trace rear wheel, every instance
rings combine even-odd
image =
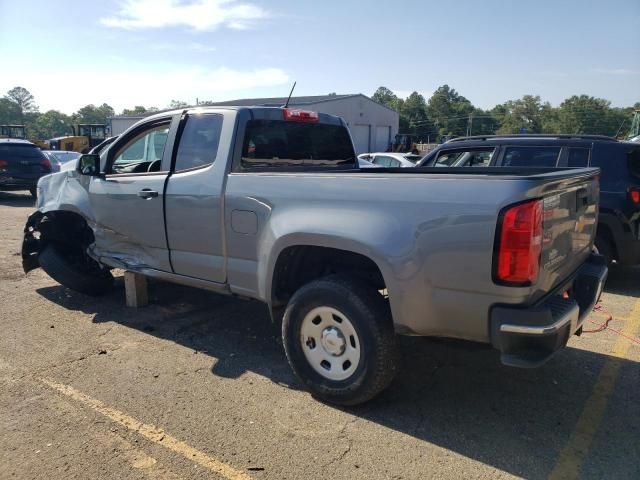
[[[289,363],[297,376],[315,396],[330,403],[346,405],[355,405],[371,399],[389,385],[397,371],[398,359],[394,331],[388,304],[376,290],[364,283],[336,275],[314,281],[300,288],[291,298],[285,312],[282,327],[283,342]]]
[[[113,287],[113,277],[108,269],[101,268],[99,264],[89,257],[79,248],[75,249],[67,248],[50,242],[39,254],[38,258],[41,268],[52,278],[67,288],[92,296],[97,296],[107,292]]]

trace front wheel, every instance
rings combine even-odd
[[[97,296],[108,292],[113,287],[113,277],[107,269],[102,268],[99,264],[77,249],[66,249],[50,243],[40,252],[38,257],[41,268],[52,278],[67,288],[92,296]]]
[[[283,342],[288,360],[294,372],[314,395],[327,402],[344,405],[354,405],[370,400],[389,385],[396,373],[398,361],[394,330],[388,305],[374,287],[337,275],[313,281],[302,287],[292,296],[285,311],[282,328]]]

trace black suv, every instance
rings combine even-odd
[[[588,166],[601,168],[600,189],[600,213],[595,247],[609,260],[628,265],[640,264],[640,144],[631,142],[619,141],[610,137],[593,135],[532,135],[519,135],[462,137],[451,140],[439,146],[420,161],[419,166],[466,167],[486,166],[579,168]]]
[[[29,190],[32,196],[37,196],[36,188],[39,178],[52,172],[52,166],[49,160],[38,147],[34,144],[25,140],[17,139],[0,139],[0,191],[5,190]]]

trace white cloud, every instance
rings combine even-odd
[[[141,64],[133,68],[129,65],[119,69],[113,68],[100,71],[64,70],[49,74],[46,69],[37,72],[3,75],[0,81],[0,91],[5,91],[16,85],[24,85],[34,96],[42,112],[53,108],[69,114],[90,103],[97,104],[108,103],[117,111],[137,105],[166,107],[173,98],[195,104],[195,99],[206,100],[225,100],[231,98],[257,96],[263,92],[254,93],[256,89],[281,86],[289,83],[289,75],[279,68],[261,68],[244,71],[223,67],[208,69],[197,67],[188,67],[166,66],[152,70]]]
[[[155,50],[166,51],[191,51],[201,53],[210,53],[217,50],[216,46],[208,45],[198,42],[192,42],[187,44],[173,43],[155,43],[151,45],[151,48]]]
[[[212,31],[224,26],[233,29],[248,29],[258,20],[263,19],[269,16],[268,12],[258,6],[248,3],[240,3],[236,0],[196,0],[189,2],[181,0],[124,0],[120,5],[120,9],[116,15],[100,19],[101,24],[110,27],[128,29],[143,29],[185,26],[197,31]]]
[[[640,71],[636,70],[629,69],[623,68],[613,68],[615,69],[607,68],[597,68],[592,71],[597,73],[611,75],[639,75]]]

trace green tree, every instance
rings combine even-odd
[[[188,107],[190,105],[186,102],[178,100],[173,100],[173,98],[168,106],[169,109],[176,109]]]
[[[32,138],[41,139],[48,139],[60,136],[68,135],[72,133],[71,124],[72,126],[72,119],[70,116],[55,110],[51,110],[38,115],[34,122],[32,129]]]
[[[88,123],[107,124],[109,118],[114,116],[115,112],[111,106],[105,103],[101,104],[103,105],[97,106],[93,104],[86,105],[73,114],[72,119],[75,124]]]
[[[562,102],[558,110],[558,125],[559,133],[582,134],[594,134],[615,135],[619,125],[617,123],[620,117],[611,111],[610,102],[604,99],[592,97],[587,95],[575,95]]]
[[[34,96],[25,88],[20,86],[17,86],[7,92],[5,98],[15,103],[19,109],[20,115],[20,123],[25,124],[25,119],[27,113],[34,113],[38,111],[38,108],[35,102]]]
[[[539,96],[528,95],[524,95],[521,99],[508,101],[501,105],[495,107],[493,111],[501,126],[497,131],[498,134],[533,133],[542,133],[545,120],[546,118],[548,123],[551,119],[551,107],[549,103],[543,103]],[[552,129],[556,127],[550,124],[546,127]]]
[[[5,97],[0,99],[0,124],[17,124],[21,123],[21,114],[19,106],[16,103]]]
[[[374,93],[371,98],[375,101],[390,108],[397,110],[398,108],[399,97],[393,92],[389,89],[387,87],[381,86]]]
[[[432,129],[432,125],[429,121],[426,102],[423,96],[414,90],[404,101],[398,103],[401,117],[404,123],[402,130],[417,136],[421,139],[424,137],[424,142],[431,135]]]
[[[474,107],[468,99],[461,95],[454,89],[445,84],[437,89],[430,98],[427,104],[427,112],[429,117],[433,122],[434,128],[439,135],[465,135],[470,122],[469,115],[473,113]]]
[[[132,109],[124,109],[121,114],[121,115],[128,116],[136,116],[148,114],[159,111],[157,107],[151,107],[147,108],[143,106],[136,106]]]

